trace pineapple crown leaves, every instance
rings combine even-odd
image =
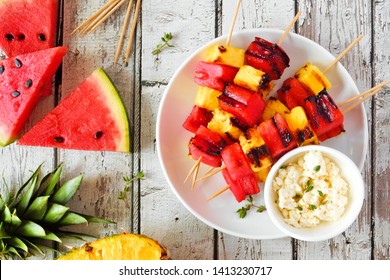
[[[24,258],[34,254],[36,252],[43,254],[42,249],[44,240],[53,241],[57,243],[62,243],[61,238],[82,238],[86,235],[61,230],[61,227],[92,222],[99,223],[113,223],[112,221],[74,212],[69,209],[66,205],[72,198],[80,187],[83,178],[83,174],[78,176],[60,184],[60,179],[62,171],[62,163],[55,169],[40,180],[40,173],[41,165],[35,170],[27,181],[19,188],[14,196],[11,196],[8,185],[6,183],[3,175],[3,181],[6,191],[4,198],[0,195],[0,259],[17,258]]]

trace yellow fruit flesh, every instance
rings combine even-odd
[[[265,98],[273,88],[273,83],[268,81],[268,85],[267,83],[264,88],[261,88],[261,84],[266,74],[266,73],[251,66],[247,65],[242,65],[244,66],[241,66],[234,79],[234,83],[237,85],[247,89],[253,91],[261,93]]]
[[[167,252],[158,242],[143,235],[123,233],[92,241],[77,249],[73,249],[69,252],[59,257],[58,260],[153,260],[168,259]]]
[[[245,134],[240,135],[239,140],[242,149],[247,156],[253,149],[259,148],[266,145],[263,139],[256,128],[249,128]],[[264,182],[272,166],[272,162],[269,156],[265,155],[260,160],[258,165],[250,161],[251,168],[254,173],[256,178],[258,182]]]
[[[224,138],[231,138],[237,140],[238,140],[239,136],[241,135],[242,131],[232,123],[231,118],[235,117],[231,114],[218,108],[213,111],[213,117],[207,126],[210,130],[215,132],[217,133]]]
[[[263,113],[263,120],[266,120],[271,118],[277,113],[281,114],[284,119],[286,114],[290,113],[290,111],[282,102],[277,99],[270,99],[266,102],[266,106]]]
[[[231,46],[217,45],[212,45],[207,51],[206,57],[205,60],[207,62],[217,63],[231,66],[239,68],[240,67],[245,64],[244,63],[245,55],[245,51],[244,49],[236,48]]]
[[[316,95],[322,91],[324,89],[328,90],[331,88],[331,84],[329,81],[321,71],[314,65],[312,65],[309,61],[306,65],[301,68],[296,72],[295,76],[304,87],[313,94]]]
[[[199,86],[196,94],[195,101],[194,103],[199,107],[212,111],[219,107],[218,96],[219,96],[223,93],[222,92],[203,86]]]
[[[305,112],[303,108],[298,106],[291,110],[291,113],[286,115],[286,121],[295,138],[298,142],[300,146],[312,144],[318,144],[319,142],[317,137],[313,131],[310,125]],[[311,137],[307,136],[312,133]],[[305,135],[305,137],[302,136]]]

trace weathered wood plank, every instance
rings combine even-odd
[[[66,1],[64,11],[63,44],[69,47],[69,52],[64,60],[62,78],[62,94],[59,98],[59,102],[97,68],[102,67],[112,79],[118,90],[125,105],[132,126],[133,107],[132,90],[134,83],[134,73],[122,65],[122,61],[115,67],[113,63],[117,42],[124,16],[125,7],[124,6],[113,15],[103,24],[92,33],[84,36],[75,34],[70,35],[71,31],[80,23],[88,18],[91,14],[104,5],[105,1],[79,0],[81,1]],[[77,198],[72,201],[72,205],[76,210],[115,221],[116,225],[105,226],[101,225],[90,225],[82,230],[100,237],[126,230],[132,231],[132,203],[127,204],[123,201],[118,199],[118,195],[124,186],[123,176],[129,176],[133,173],[132,154],[105,152],[58,150],[58,162],[64,162],[64,173],[71,177],[80,173],[84,174],[83,185],[77,194]],[[134,61],[130,61],[128,65],[132,65]],[[131,200],[131,192],[129,195]]]
[[[387,105],[390,100],[390,90],[388,89],[383,91],[374,98],[373,104],[374,113],[373,118],[375,121],[373,136],[373,142],[377,144],[373,148],[373,153],[374,165],[372,169],[374,194],[373,199],[373,219],[374,223],[373,238],[373,259],[390,259],[390,212],[388,202],[390,198],[390,159],[389,154],[390,148],[390,112]],[[376,84],[389,79],[390,65],[390,40],[389,36],[390,28],[390,1],[374,1],[373,20],[374,49],[373,62],[374,72],[373,82]]]
[[[141,232],[161,241],[171,251],[173,259],[213,259],[213,230],[197,219],[184,208],[170,189],[163,175],[158,159],[155,143],[156,119],[160,100],[170,78],[182,62],[198,48],[214,37],[215,18],[214,11],[215,7],[213,1],[156,1],[144,0],[142,18],[142,69],[141,120],[141,147],[142,153],[141,166],[146,175],[147,179],[142,181],[141,194]],[[164,49],[160,55],[154,56],[150,54],[159,42],[165,32],[171,32],[173,36],[171,43],[176,47]]]
[[[239,238],[226,234],[220,233],[219,242],[219,259],[292,259],[292,253],[291,238],[285,238],[274,240],[250,240]],[[234,30],[239,30],[255,28],[274,28],[284,30],[289,24],[295,15],[294,5],[294,1],[257,1],[241,1],[241,5],[239,13],[238,13]],[[223,17],[221,23],[222,34],[227,34],[229,31],[236,4],[236,1],[233,0],[229,1],[223,1],[222,10]]]
[[[302,20],[299,25],[299,34],[306,36],[319,44],[325,48],[331,53],[336,56],[342,52],[351,42],[361,34],[365,35],[365,38],[344,57],[341,62],[348,71],[361,90],[370,88],[371,80],[371,68],[369,63],[371,46],[370,1],[307,1],[303,1],[298,1],[298,6],[302,13]],[[371,215],[370,209],[371,201],[370,173],[371,167],[370,161],[371,157],[369,153],[366,161],[364,173],[365,179],[367,183],[367,190],[365,194],[365,203],[357,221],[344,233],[330,240],[319,242],[296,242],[296,253],[298,259],[311,259],[315,258],[328,259],[369,259],[371,255],[370,237],[371,231],[370,223]],[[370,109],[366,108],[369,116]]]

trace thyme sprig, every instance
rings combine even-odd
[[[162,49],[166,47],[174,47],[174,45],[171,45],[170,42],[172,40],[173,36],[171,32],[169,33],[164,32],[163,38],[162,36],[161,39],[162,42],[158,44],[154,50],[152,52],[153,55],[157,55],[157,54],[161,53]]]
[[[257,213],[261,213],[266,210],[265,206],[261,205],[255,205],[253,201],[254,201],[252,196],[249,196],[247,200],[248,202],[246,205],[236,211],[241,219],[245,218],[246,217],[248,212],[251,208],[255,208],[257,209],[256,211]]]
[[[137,174],[132,177],[131,178],[127,176],[123,177],[123,179],[125,183],[124,189],[119,194],[118,199],[124,200],[126,197],[126,195],[129,191],[131,187],[133,181],[138,180],[145,180],[145,176],[143,171],[139,171]]]

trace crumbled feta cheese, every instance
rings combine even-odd
[[[324,221],[334,221],[339,219],[343,214],[348,201],[348,191],[349,187],[347,183],[341,176],[339,167],[335,163],[318,151],[311,151],[306,153],[296,161],[279,170],[277,176],[274,178],[272,187],[278,196],[277,202],[282,215],[287,223],[296,227],[313,227]]]

